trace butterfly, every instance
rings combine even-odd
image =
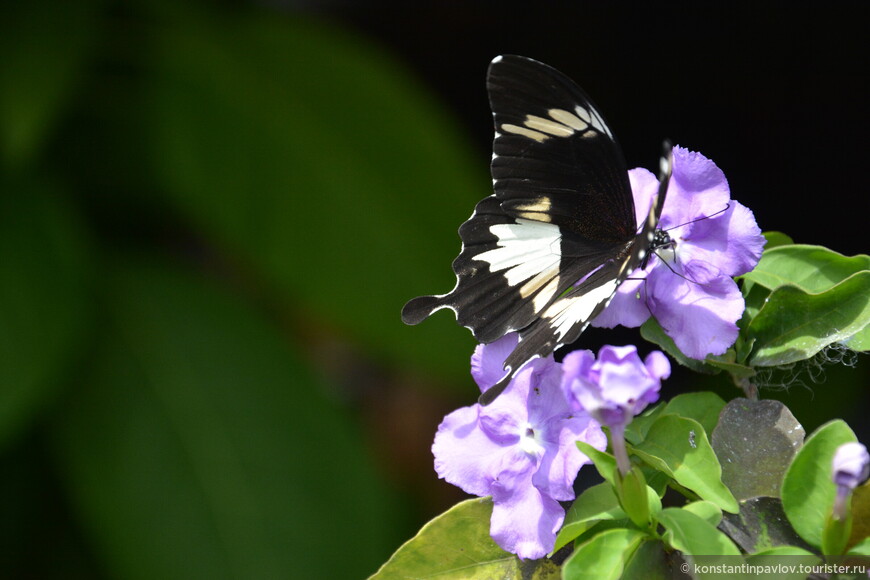
[[[499,383],[485,391],[478,400],[484,405],[493,401],[528,360],[549,355],[557,348],[574,341],[611,300],[619,284],[638,267],[645,267],[651,251],[668,244],[667,233],[657,229],[673,164],[670,144],[666,141],[660,165],[660,187],[647,217],[638,233],[632,191],[623,154],[599,110],[571,79],[549,66],[526,57],[505,55],[494,58],[488,69],[487,86],[495,127],[491,170],[494,194],[478,202],[471,217],[458,228],[463,247],[452,265],[458,281],[449,294],[413,298],[401,310],[406,324],[416,325],[442,307],[454,311],[458,323],[470,329],[478,342],[490,343],[513,331],[519,334],[519,342],[503,363],[506,373]]]

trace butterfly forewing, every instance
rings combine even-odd
[[[460,324],[469,328],[480,342],[489,343],[512,331],[519,331],[519,344],[506,360],[506,378],[481,396],[481,403],[493,400],[516,371],[532,357],[549,355],[555,348],[573,341],[610,300],[617,286],[642,260],[658,218],[663,193],[638,235],[633,200],[623,156],[600,112],[570,79],[545,64],[519,56],[502,56],[490,63],[487,84],[495,125],[494,153],[491,167],[495,194],[479,202],[472,216],[459,229],[463,249],[452,264],[458,283],[448,295],[418,297],[404,305],[403,321],[415,325],[440,308],[452,308]]]
[[[624,158],[601,114],[584,92],[566,76],[546,65],[526,58],[508,55],[497,58],[490,65],[487,84],[495,126],[494,153],[491,166],[495,192],[509,215],[553,223],[588,240],[619,242],[633,238],[636,228],[633,201]]]

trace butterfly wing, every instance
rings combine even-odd
[[[491,168],[495,194],[479,202],[470,218],[459,229],[463,249],[452,265],[458,280],[453,290],[445,295],[419,297],[404,305],[403,321],[415,325],[442,307],[453,310],[460,324],[469,328],[479,342],[489,343],[512,331],[519,331],[520,342],[505,364],[511,375],[533,356],[545,356],[559,346],[571,342],[610,299],[635,251],[636,229],[633,200],[623,155],[599,111],[578,86],[553,68],[533,60],[516,56],[501,56],[491,62],[487,82],[496,131]]]

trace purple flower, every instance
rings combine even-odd
[[[856,442],[849,442],[838,447],[833,458],[833,481],[838,487],[847,489],[851,491],[870,476],[870,455],[863,444]]]
[[[765,241],[750,210],[730,198],[730,191],[724,174],[714,163],[699,153],[675,146],[673,172],[659,226],[668,233],[673,243],[672,247],[659,248],[650,259],[645,270],[637,270],[629,277],[644,280],[629,280],[621,284],[612,302],[593,322],[594,326],[611,328],[618,325],[637,328],[653,315],[683,354],[696,359],[703,359],[709,354],[723,354],[734,342],[738,334],[737,322],[744,311],[744,299],[732,278],[752,270],[760,259]],[[655,176],[644,169],[633,169],[629,174],[635,201],[638,223],[645,219],[658,186]]]
[[[560,388],[562,368],[550,357],[531,360],[512,380],[505,391],[486,408],[478,404],[461,408],[447,415],[439,427],[432,448],[435,459],[435,468],[440,477],[473,495],[492,496],[494,505],[491,521],[491,535],[498,545],[522,558],[541,558],[551,550],[564,518],[564,511],[559,502],[574,499],[573,482],[581,466],[590,461],[574,444],[576,440],[584,440],[599,449],[606,448],[606,439],[598,424],[584,412],[570,410]],[[472,358],[472,374],[482,391],[494,385],[502,377],[504,356],[517,345],[517,335],[510,334],[491,344],[478,346]]]
[[[598,358],[589,350],[576,351],[567,355],[563,362],[562,388],[573,410],[583,409],[599,422],[615,430],[623,430],[628,423],[649,404],[658,400],[661,380],[670,376],[671,367],[667,357],[659,351],[653,351],[642,362],[634,345],[620,347],[605,345],[600,349]]]
[[[635,345],[617,347],[606,345],[601,348],[597,361],[592,351],[586,350],[573,352],[566,356],[563,362],[562,388],[572,409],[586,411],[598,422],[610,428],[612,449],[620,472],[624,478],[631,468],[624,440],[624,431],[627,424],[650,403],[658,400],[661,379],[669,377],[671,369],[669,361],[663,353],[655,351],[648,355],[645,362],[640,361]]]

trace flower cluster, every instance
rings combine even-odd
[[[751,211],[731,198],[725,174],[704,155],[675,146],[673,171],[658,228],[668,233],[672,244],[657,250],[650,259],[645,270],[637,270],[619,288],[611,304],[592,322],[593,326],[611,328],[617,325],[637,328],[653,315],[683,354],[696,359],[704,359],[708,354],[721,355],[734,343],[738,334],[737,322],[744,312],[744,299],[732,277],[744,274],[753,269],[760,259],[765,241]],[[645,219],[658,188],[656,177],[646,169],[635,169],[629,172],[639,224]]]
[[[607,427],[621,477],[632,474],[624,440],[625,427],[633,417],[658,398],[661,380],[670,376],[670,364],[662,352],[653,352],[642,362],[634,346],[604,346],[597,357],[590,351],[575,351],[558,364],[552,356],[531,360],[514,376],[504,392],[488,406],[474,405],[451,412],[440,425],[432,447],[438,476],[472,494],[493,497],[490,534],[502,548],[524,558],[540,558],[550,551],[566,514],[559,502],[574,499],[573,483],[580,468],[590,460],[574,444],[581,440],[602,451],[609,443],[601,426]],[[639,326],[653,315],[683,354],[696,359],[724,353],[736,339],[745,301],[732,277],[751,271],[759,260],[765,242],[750,210],[733,200],[723,173],[714,163],[700,154],[675,147],[673,172],[659,226],[671,240],[654,251],[645,270],[637,270],[621,285],[609,307],[592,323],[598,327]],[[472,375],[483,392],[499,382],[504,374],[504,361],[517,345],[517,335],[510,334],[493,343],[478,346],[472,358]],[[629,174],[640,224],[646,215],[659,186],[653,174],[638,168]],[[637,520],[647,519],[638,511]]]
[[[492,496],[494,505],[491,521],[491,535],[502,548],[524,558],[540,558],[551,550],[566,513],[559,502],[574,499],[573,483],[580,468],[590,461],[574,444],[581,440],[602,451],[608,444],[600,424],[625,426],[632,415],[657,398],[660,379],[669,375],[670,365],[661,353],[650,355],[644,365],[633,347],[604,347],[597,363],[591,351],[572,353],[564,364],[556,363],[552,356],[531,361],[512,380],[505,391],[489,406],[474,405],[461,408],[447,415],[439,427],[433,446],[436,470],[440,477],[473,495]],[[472,375],[483,392],[501,380],[504,357],[517,345],[517,335],[510,334],[493,343],[478,346],[472,358]],[[597,400],[587,408],[583,403]]]

